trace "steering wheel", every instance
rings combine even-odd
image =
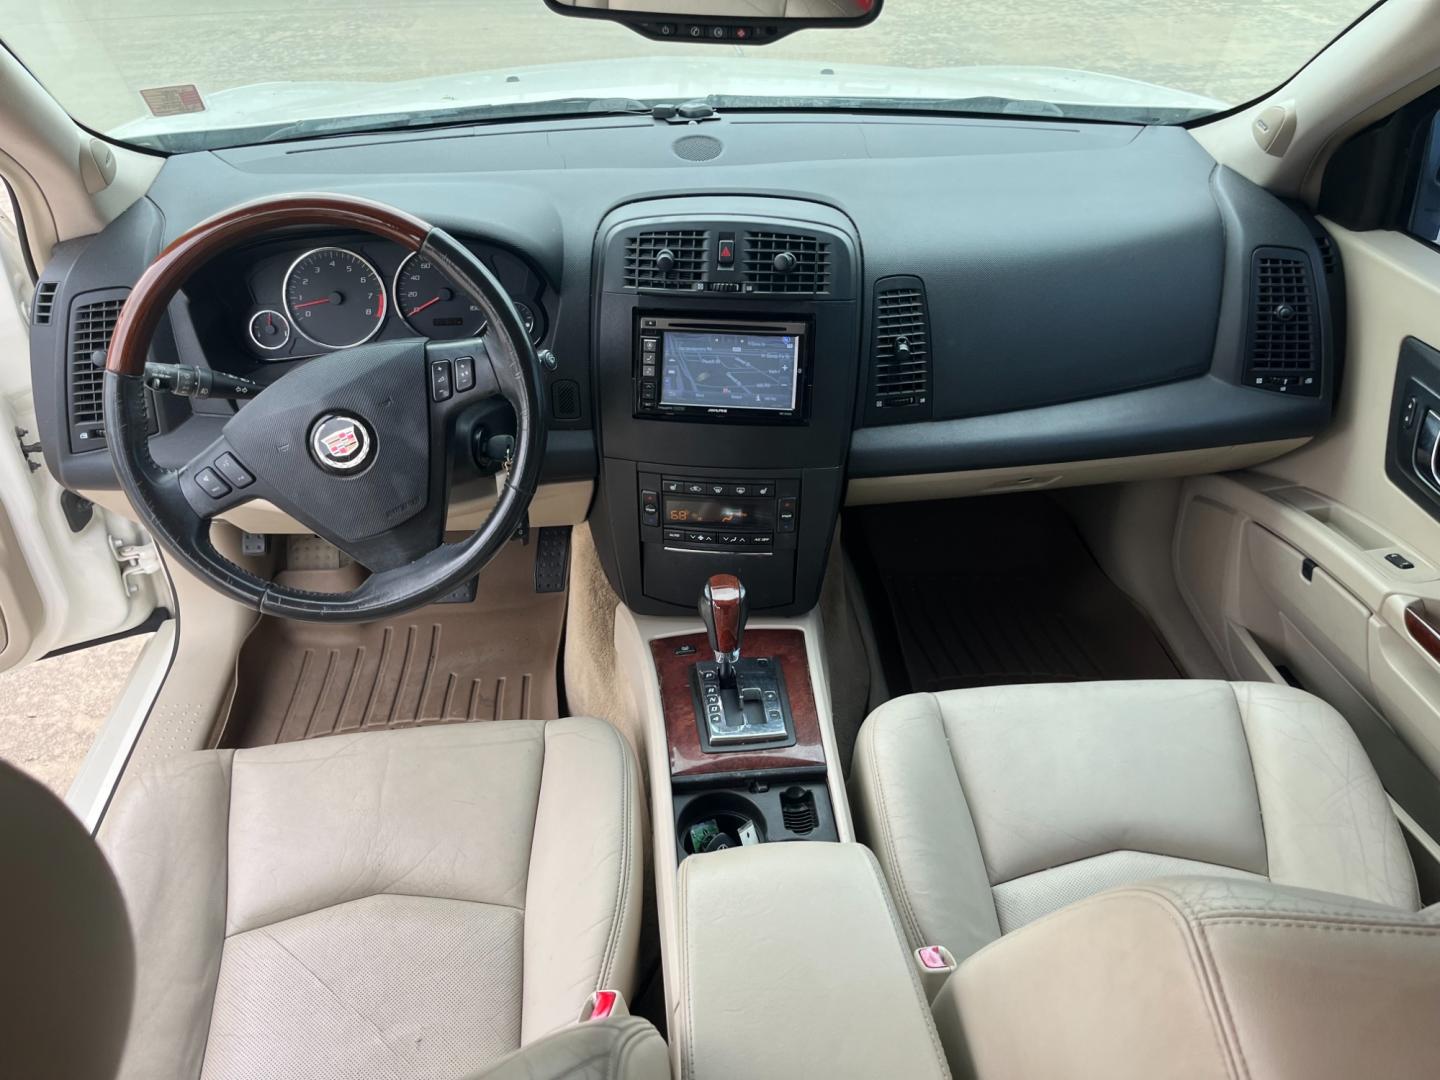
[[[121,485],[147,527],[166,550],[215,589],[266,614],[312,621],[375,619],[415,609],[452,591],[483,568],[520,527],[538,482],[545,438],[537,356],[507,292],[478,258],[448,234],[403,211],[361,198],[331,194],[299,194],[257,200],[209,218],[172,242],[141,276],[124,304],[111,339],[103,381],[106,438]],[[143,375],[154,332],[170,301],[198,267],[221,252],[272,232],[300,228],[360,230],[423,255],[480,308],[488,324],[484,337],[456,341],[386,340],[338,350],[311,360],[278,379],[237,410],[214,441],[180,469],[161,468],[150,454]],[[233,506],[265,498],[372,572],[362,584],[348,593],[320,593],[274,584],[220,555],[210,539],[211,520]],[[454,423],[461,412],[495,395],[512,405],[517,423],[514,453],[500,495],[482,526],[462,542],[444,543]]]

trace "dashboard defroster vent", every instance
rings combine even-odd
[[[76,453],[104,448],[105,443],[103,409],[103,369],[94,362],[94,355],[107,349],[120,311],[125,301],[126,290],[116,290],[100,294],[86,293],[71,308],[67,346],[67,400],[71,451]]]
[[[686,290],[703,288],[709,261],[709,235],[706,230],[690,229],[640,232],[627,239],[624,272],[624,286],[635,289]]]
[[[831,278],[830,250],[828,242],[816,237],[795,233],[769,232],[748,232],[745,238],[743,265],[746,292],[797,295],[821,295],[830,292]]]
[[[1317,396],[1321,390],[1319,315],[1310,261],[1303,251],[1280,248],[1257,248],[1252,261],[1252,291],[1244,385],[1279,392]]]
[[[871,405],[877,419],[913,419],[918,412],[930,413],[930,339],[926,296],[923,283],[917,277],[886,277],[877,283],[875,290],[871,369]]]
[[[55,281],[44,281],[39,284],[34,295],[33,310],[33,321],[35,325],[47,325],[52,321],[55,298],[59,283]]]

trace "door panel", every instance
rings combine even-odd
[[[1424,361],[1440,346],[1440,251],[1396,230],[1351,232],[1327,222],[1345,265],[1349,319],[1345,365],[1333,427],[1305,446],[1264,466],[1265,472],[1194,478],[1185,482],[1174,552],[1177,579],[1183,595],[1233,677],[1294,681],[1331,702],[1354,726],[1391,793],[1433,836],[1440,833],[1440,662],[1405,625],[1411,607],[1440,623],[1440,492],[1394,470],[1395,455],[1412,457],[1425,409],[1405,424],[1405,403],[1415,375],[1430,378]],[[1440,393],[1440,368],[1436,368],[1433,389]]]

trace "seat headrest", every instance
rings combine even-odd
[[[4,958],[5,1005],[0,1010],[0,1042],[7,1076],[99,1078],[107,1080],[116,1073],[126,1036],[134,984],[134,951],[126,911],[116,880],[92,837],[62,801],[35,780],[0,761],[0,957]]]
[[[957,1077],[1071,1076],[1207,1078],[1350,1080],[1357,1076],[1434,1077],[1440,1043],[1440,913],[1403,911],[1336,895],[1248,880],[1197,877],[1162,879],[1110,890],[1057,911],[988,945],[964,963],[935,1000],[937,1026]]]

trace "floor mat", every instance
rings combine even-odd
[[[345,732],[497,719],[558,717],[557,663],[566,605],[566,592],[534,593],[535,542],[529,544],[509,543],[480,576],[476,600],[466,603],[431,605],[409,615],[371,623],[330,625],[262,618],[241,652],[235,697],[221,746],[251,747]],[[350,588],[341,571],[304,571],[304,588]]]
[[[848,511],[843,534],[850,543],[878,625],[888,630],[891,675],[900,674],[915,692],[1000,684],[1111,679],[1178,678],[1180,673],[1144,614],[1102,573],[1066,513],[1044,496],[1009,495],[996,497],[864,508]]]

